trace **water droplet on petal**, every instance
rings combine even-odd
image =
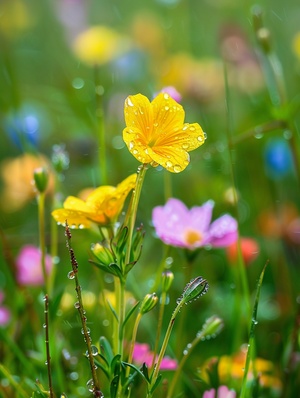
[[[182,149],[187,150],[189,148],[189,144],[182,144]]]
[[[191,131],[195,131],[195,127],[194,126],[190,126],[189,129]]]
[[[165,110],[168,111],[170,108],[167,106],[165,106]]]
[[[175,173],[178,173],[182,171],[182,167],[179,165],[175,165],[173,169]]]
[[[163,97],[164,95],[164,99],[168,100],[169,99],[169,95],[166,93],[164,93]]]
[[[198,136],[197,138],[199,142],[203,142],[203,137],[202,136]]]
[[[166,167],[169,168],[170,168],[174,165],[173,164],[171,161],[167,161],[166,163]]]
[[[135,106],[134,105],[129,97],[126,99],[126,103],[127,105],[133,107],[131,106]]]
[[[130,150],[133,149],[134,145],[134,143],[135,142],[131,141],[129,143],[129,148]]]

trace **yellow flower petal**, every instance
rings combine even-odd
[[[122,209],[128,193],[134,188],[136,180],[136,174],[133,174],[128,177],[116,187],[110,186],[102,186],[92,191],[85,201],[82,200],[73,196],[68,197],[63,204],[64,208],[52,211],[52,215],[58,223],[65,225],[66,221],[71,226],[77,228],[89,228],[92,222],[102,225],[106,225],[114,221],[120,213]]]
[[[130,96],[126,99],[124,108],[126,127],[123,131],[123,138],[129,150],[137,160],[143,163],[149,163],[155,166],[159,164],[171,172],[179,172],[185,169],[189,162],[189,157],[188,152],[197,148],[204,143],[205,137],[201,127],[196,123],[192,124],[184,123],[184,118],[185,114],[182,106],[175,101],[166,93],[161,93],[150,103],[146,97],[140,94]]]

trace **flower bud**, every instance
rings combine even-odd
[[[224,326],[224,324],[223,320],[219,317],[215,315],[213,315],[205,321],[201,331],[196,336],[201,337],[201,339],[207,339],[212,337],[216,337],[222,330]]]
[[[42,167],[41,167],[34,170],[34,182],[37,189],[39,193],[43,193],[47,189],[49,177],[49,174],[46,168]]]
[[[99,243],[95,243],[91,248],[92,251],[95,256],[101,263],[102,264],[108,266],[115,261],[115,260],[111,251],[110,250]]]
[[[162,291],[164,292],[168,292],[174,279],[174,273],[168,270],[162,273]]]
[[[65,170],[68,169],[70,161],[68,152],[65,149],[65,145],[54,145],[52,149],[52,156],[51,158],[53,166],[57,172],[57,173],[61,173]]]
[[[158,298],[155,292],[151,294],[147,294],[144,298],[141,304],[140,311],[141,314],[144,314],[148,312],[154,308],[158,301]]]
[[[177,304],[186,304],[191,301],[195,300],[206,293],[209,287],[208,282],[200,276],[199,276],[189,282],[184,289],[184,290],[181,297],[177,300]]]

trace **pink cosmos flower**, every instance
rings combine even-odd
[[[150,367],[152,366],[153,356],[153,352],[150,351],[150,348],[148,344],[135,343],[134,348],[133,355],[133,359],[137,364],[141,365],[144,363],[148,366],[146,367]],[[167,356],[165,356],[162,360],[160,368],[160,370],[175,370],[177,367],[177,361]]]
[[[220,398],[236,398],[236,392],[233,390],[229,390],[227,386],[220,386],[218,389],[217,393],[217,397]],[[203,397],[201,398],[215,398],[216,394],[216,390],[215,389],[211,389],[209,390],[204,392]]]
[[[22,247],[22,248],[16,260],[17,274],[17,280],[20,285],[31,285],[38,286],[43,285],[44,281],[42,269],[41,258],[41,254],[40,249],[32,245],[26,245]],[[46,272],[49,274],[52,268],[52,261],[50,255],[46,255],[45,262],[46,268]]]
[[[201,247],[209,245],[213,247],[226,247],[236,241],[238,237],[237,225],[237,221],[228,214],[223,215],[211,223],[212,212],[214,205],[214,201],[208,201],[201,206],[197,206],[193,207],[189,210],[179,199],[170,198],[164,206],[154,207],[152,215],[152,220],[157,236],[166,244],[173,246],[185,248],[192,250]]]

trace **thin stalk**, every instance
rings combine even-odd
[[[189,344],[188,349],[184,351],[184,354],[176,370],[169,387],[167,397],[165,398],[173,398],[174,394],[174,390],[177,383],[182,372],[183,367],[185,364],[191,353],[195,347],[203,338],[206,332],[202,331],[197,334],[197,335],[193,341]]]
[[[169,341],[174,324],[177,315],[182,307],[182,302],[178,304],[173,313],[166,332],[162,345],[155,368],[152,375],[151,380],[150,386],[147,394],[147,398],[152,398],[152,391],[151,391],[155,384],[157,380],[161,364],[163,358]]]
[[[165,201],[172,197],[172,188],[171,173],[168,171],[164,170],[164,191]]]
[[[151,366],[151,369],[150,374],[154,368],[156,356],[157,354],[159,342],[161,334],[164,311],[167,297],[167,292],[163,291],[161,295],[160,301],[160,305],[158,321],[156,336],[154,348],[153,353],[153,358]]]
[[[127,362],[130,364],[132,363],[134,347],[135,345],[138,327],[141,319],[142,318],[142,314],[143,313],[139,312],[136,318],[133,329],[132,336],[129,353]],[[126,377],[127,379],[130,373],[130,369],[131,368],[127,367],[126,372]]]
[[[47,294],[49,290],[47,273],[46,269],[45,260],[46,251],[45,238],[45,192],[40,192],[37,199],[38,201],[38,209],[39,231],[39,241],[41,253],[41,262],[42,270],[44,281],[44,285],[46,294]]]
[[[250,366],[251,360],[253,363],[255,336],[255,328],[257,324],[257,313],[260,294],[263,279],[267,264],[265,264],[257,284],[257,288],[255,302],[254,304],[252,317],[250,325],[250,331],[249,336],[248,349],[246,359],[245,367],[241,389],[240,398],[245,398],[247,393],[249,389],[247,385],[247,378]]]
[[[51,365],[50,347],[49,342],[49,301],[47,293],[44,297],[45,307],[44,311],[45,319],[45,335],[46,355],[46,363],[48,376],[49,394],[50,398],[53,398],[54,396],[52,384]]]
[[[96,367],[92,350],[92,346],[91,342],[90,331],[87,327],[86,323],[87,321],[86,315],[86,311],[84,310],[81,292],[81,287],[79,283],[78,276],[78,264],[72,247],[71,246],[71,233],[69,227],[66,222],[65,232],[67,239],[67,247],[69,251],[72,268],[72,271],[69,272],[68,277],[70,279],[75,279],[75,288],[78,300],[75,304],[75,309],[77,307],[80,318],[82,326],[82,333],[84,337],[87,347],[87,356],[89,360],[90,368],[92,376],[92,380],[88,384],[89,391],[93,393],[94,397],[98,398],[103,397],[98,380],[96,372]]]
[[[157,291],[161,281],[161,276],[164,271],[166,268],[166,260],[170,252],[172,246],[164,245],[164,252],[163,259],[158,267],[157,271],[156,272],[156,276],[153,288],[152,289],[153,293]]]
[[[133,233],[135,224],[138,205],[145,174],[147,170],[147,164],[144,164],[138,167],[138,174],[134,191],[133,191],[129,209],[128,210],[128,219],[129,217],[128,226],[128,237],[126,249],[125,258],[124,264],[122,264],[123,270],[123,274],[126,275],[125,269],[126,265],[130,263],[130,259],[132,243]],[[119,311],[118,315],[119,317],[119,330],[118,334],[119,340],[119,353],[123,352],[122,346],[124,327],[123,329],[123,324],[125,317],[125,308],[124,297],[125,281],[120,281],[121,284],[120,289],[120,298],[118,307]]]

